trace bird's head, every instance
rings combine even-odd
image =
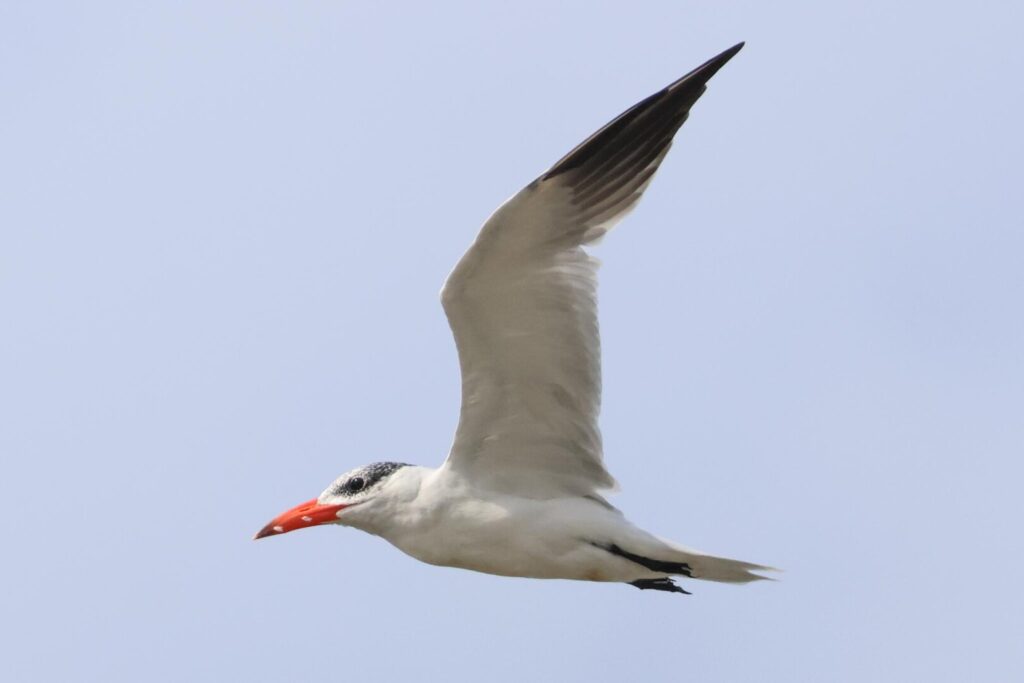
[[[416,469],[403,463],[379,462],[355,469],[338,477],[319,497],[303,503],[277,516],[254,536],[254,540],[307,527],[334,523],[362,527],[368,525],[387,508],[405,497],[406,489],[411,489],[410,484],[419,484],[408,477],[396,476],[403,468]]]

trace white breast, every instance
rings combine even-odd
[[[599,547],[610,543],[649,546],[654,539],[628,522],[619,512],[596,500],[581,497],[537,500],[473,489],[442,470],[425,482],[417,499],[406,507],[401,517],[379,534],[404,552],[424,562],[507,576],[607,581],[631,581],[656,575]]]

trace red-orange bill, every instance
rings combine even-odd
[[[282,534],[298,529],[337,521],[336,512],[348,506],[343,504],[319,504],[315,498],[297,506],[279,515],[270,522],[254,536],[254,540],[274,535]]]

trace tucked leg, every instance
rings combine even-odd
[[[675,583],[673,579],[669,578],[661,578],[657,579],[643,579],[634,581],[629,584],[642,590],[656,590],[686,594],[692,594]]]

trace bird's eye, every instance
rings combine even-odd
[[[357,492],[363,489],[365,485],[365,480],[361,477],[352,477],[348,482],[346,488],[351,492]]]

